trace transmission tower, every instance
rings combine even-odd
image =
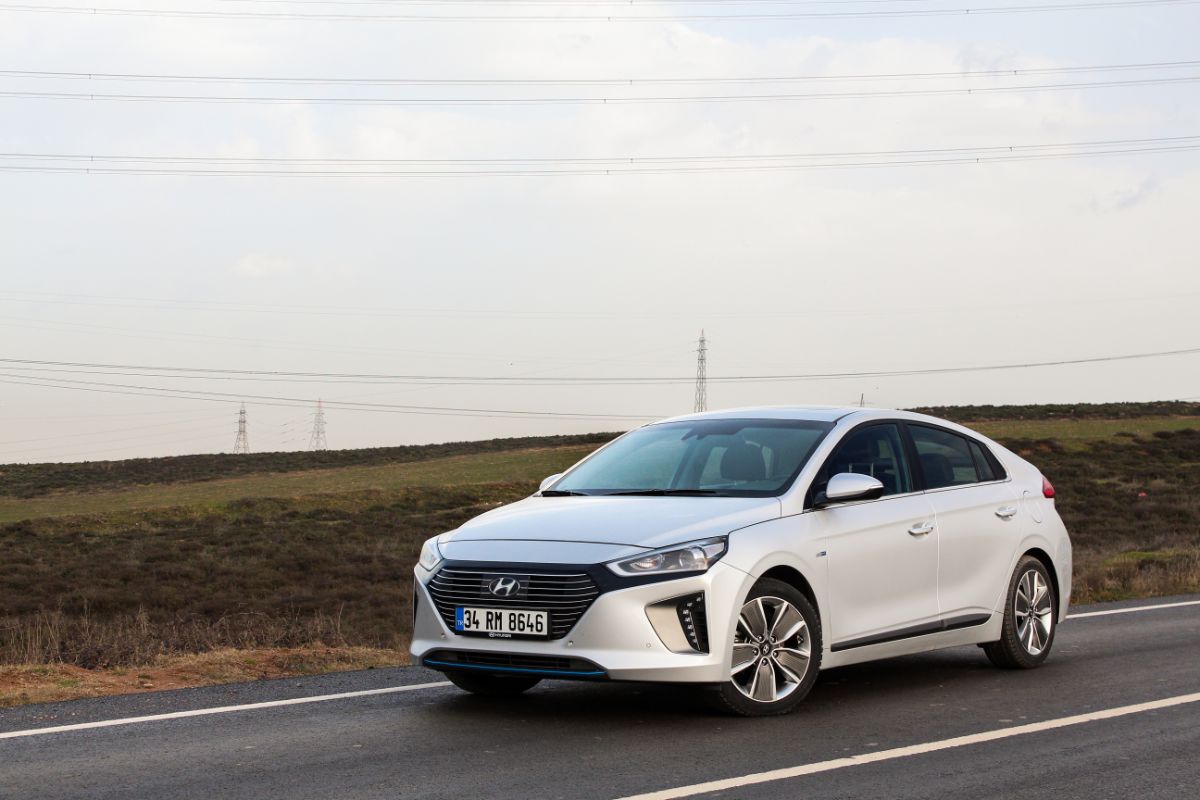
[[[238,429],[233,452],[236,454],[249,454],[249,450],[247,430],[247,414],[245,404],[242,403],[238,416]]]
[[[698,351],[694,411],[698,413],[707,411],[707,381],[706,372],[707,342],[703,329],[698,344]]]
[[[313,451],[323,451],[327,449],[326,434],[325,430],[326,422],[322,403],[319,399],[316,406],[316,410],[313,415],[313,425],[310,438],[309,449]]]

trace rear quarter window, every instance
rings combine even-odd
[[[973,441],[969,441],[969,446],[975,461],[976,467],[980,481],[990,481],[998,479],[992,465],[985,454],[985,449],[977,442]]]

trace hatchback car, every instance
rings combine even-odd
[[[747,716],[789,712],[807,695],[821,669],[959,645],[979,644],[997,667],[1032,668],[1046,660],[1067,609],[1071,585],[1071,543],[1054,507],[1054,489],[1036,467],[986,437],[950,422],[914,413],[853,408],[789,407],[743,409],[684,416],[646,425],[611,441],[560,475],[550,476],[534,496],[488,512],[425,542],[415,572],[413,662],[445,673],[458,687],[481,694],[517,694],[546,678],[666,682],[698,685],[721,707]]]

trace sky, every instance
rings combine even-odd
[[[106,459],[232,450],[240,402],[245,402],[252,451],[306,449],[316,400],[326,400],[327,442],[332,449],[618,429],[692,410],[698,335],[708,336],[709,408],[788,403],[918,405],[1156,400],[1200,397],[1200,354],[1005,370],[752,381],[721,378],[903,371],[1079,360],[1198,348],[1200,153],[1174,137],[1200,137],[1200,4],[1187,2],[1047,12],[903,17],[892,12],[970,7],[950,0],[675,3],[264,2],[260,0],[99,1],[100,7],[184,12],[184,16],[12,12],[0,5],[0,360],[0,462]],[[898,165],[888,162],[946,160],[944,150],[1155,139],[1153,143],[1085,147],[1123,152],[1080,157]],[[28,73],[324,79],[319,83],[45,77]],[[369,169],[468,171],[470,175],[347,177]],[[703,20],[696,15],[864,13],[877,15]],[[806,81],[651,83],[653,79],[803,77]],[[626,159],[605,173],[577,175],[582,159]],[[368,79],[492,81],[469,85],[369,84]],[[1097,72],[1063,69],[1189,61],[1194,64]],[[255,102],[177,102],[162,97],[261,98]],[[511,81],[626,80],[607,84],[496,84]],[[515,16],[625,16],[619,19],[516,20]],[[330,379],[330,373],[445,378]],[[326,169],[333,176],[278,176],[269,171]],[[388,16],[475,16],[474,20],[393,19]],[[253,172],[248,175],[178,174],[215,169]],[[489,174],[514,170],[575,171],[571,174]],[[670,170],[619,174],[647,162]],[[1079,147],[1008,154],[1079,154]],[[1032,5],[1024,0],[997,0],[988,7]],[[773,95],[748,102],[712,97]]]

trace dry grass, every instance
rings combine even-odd
[[[397,649],[405,645],[411,620],[412,568],[425,537],[452,529],[489,508],[528,495],[533,485],[504,483],[451,488],[408,488],[389,493],[365,492],[286,499],[244,499],[218,507],[183,507],[95,517],[44,518],[0,525],[0,663],[68,663],[87,668],[144,664],[157,656],[227,647],[289,647],[313,644]]]
[[[1077,449],[1099,440],[1108,439],[1120,434],[1130,434],[1143,437],[1147,437],[1161,431],[1176,431],[1200,428],[1200,417],[1145,417],[1136,419],[1016,420],[973,422],[966,423],[969,427],[995,439],[1051,440],[1069,448]]]
[[[290,498],[328,492],[392,492],[412,486],[447,486],[499,482],[538,482],[546,476],[563,470],[593,450],[594,445],[557,448],[544,448],[459,456],[408,463],[275,473],[267,472],[231,478],[147,486],[98,492],[68,492],[28,498],[0,495],[0,523],[51,516],[106,515],[131,511],[182,506],[211,507],[247,498]]]
[[[1071,534],[1075,555],[1073,598],[1078,603],[1200,592],[1200,430],[1160,431],[1146,438],[1122,435],[1070,447],[1056,441],[1008,441],[1008,445],[1040,467],[1058,489],[1057,507]]]
[[[408,663],[407,654],[402,650],[355,647],[327,647],[312,646],[303,648],[245,649],[223,648],[200,653],[160,657],[138,667],[91,669],[60,663],[0,666],[0,707],[70,700],[101,696],[194,687],[225,683],[318,674],[326,672],[396,666]]]

